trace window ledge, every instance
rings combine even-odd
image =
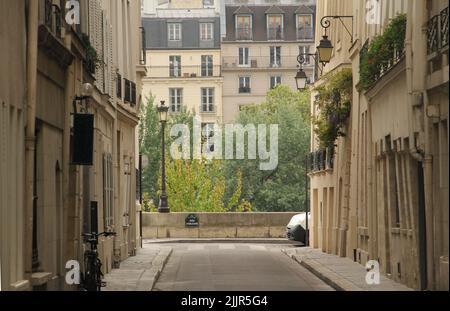
[[[52,273],[48,272],[39,272],[37,273],[33,273],[31,277],[31,284],[33,287],[36,286],[41,286],[47,284],[52,278]]]

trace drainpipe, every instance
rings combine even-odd
[[[432,181],[432,157],[430,153],[431,149],[431,140],[429,136],[429,119],[425,117],[425,110],[428,104],[428,99],[426,91],[427,56],[426,49],[426,32],[424,28],[428,19],[425,1],[414,1],[413,4],[408,5],[408,21],[405,45],[406,45],[406,68],[407,72],[408,112],[410,150],[409,151],[410,155],[417,161],[423,163],[424,177],[425,208],[426,222],[427,279],[428,287],[433,283],[433,238]],[[417,135],[418,130],[423,135],[424,149],[426,150],[421,150]],[[421,119],[423,120],[423,128],[420,128],[415,131],[414,124]],[[423,112],[416,120],[416,116],[419,109]]]
[[[27,57],[27,99],[26,116],[27,120],[26,129],[25,154],[25,202],[24,215],[25,219],[24,226],[24,253],[25,277],[30,280],[32,272],[32,253],[33,219],[34,185],[34,156],[36,139],[35,134],[36,105],[37,85],[37,68],[38,46],[38,1],[28,1],[28,8]]]

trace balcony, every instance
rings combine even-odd
[[[251,92],[251,88],[249,87],[239,87],[239,93],[242,94],[250,94]]]
[[[279,41],[284,40],[284,30],[283,28],[279,26],[280,27],[269,27],[267,30],[267,40],[272,41]]]
[[[253,29],[251,28],[237,28],[235,29],[236,39],[238,41],[249,41],[253,40]]]
[[[217,65],[211,65],[207,66],[182,66],[178,67],[164,66],[152,66],[148,67],[148,78],[165,78],[182,79],[205,78],[214,78],[221,77],[221,66]]]
[[[298,28],[297,29],[297,40],[302,41],[309,41],[314,39],[313,27],[300,27]]]
[[[203,114],[215,114],[217,111],[216,105],[214,104],[201,104],[199,108],[200,113]]]
[[[275,69],[273,70],[281,69],[297,71],[297,55],[281,55],[281,59],[273,59],[269,56],[249,56],[247,64],[240,64],[239,57],[235,56],[224,56],[222,59],[222,70],[241,70],[244,68],[247,70],[254,70]],[[312,57],[308,63],[303,66],[306,68],[311,67],[312,70],[314,63]]]
[[[440,84],[442,79],[433,73],[440,71],[444,66],[448,66],[448,58],[449,36],[449,8],[447,7],[441,11],[441,12],[430,19],[427,26],[427,51],[429,66],[429,74],[433,76],[431,84],[430,86]]]
[[[334,163],[335,153],[334,146],[326,149],[322,149],[311,153],[308,159],[308,166],[307,168],[309,173],[313,173],[322,172],[328,170],[334,170]]]

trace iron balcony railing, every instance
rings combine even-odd
[[[283,55],[282,53],[281,57],[259,56],[249,56],[248,58],[242,59],[237,56],[224,56],[222,59],[222,69],[225,70],[238,69],[242,67],[252,68],[257,69],[261,69],[276,68],[297,70],[297,55]],[[310,66],[313,67],[314,65],[314,60],[311,56],[304,65],[306,67]]]
[[[312,40],[314,39],[314,35],[313,28],[311,27],[301,27],[297,28],[297,40]]]
[[[269,27],[267,30],[267,39],[270,40],[284,40],[284,29],[281,27]]]
[[[148,77],[151,78],[202,78],[221,77],[221,66],[217,65],[206,65],[202,66],[199,65],[195,66],[148,66]]]
[[[217,112],[217,108],[215,104],[201,104],[199,108],[200,112],[200,113],[205,114],[213,114]]]
[[[429,56],[434,56],[435,54],[443,49],[448,47],[449,43],[449,7],[447,7],[438,14],[432,17],[429,21],[427,27],[427,50]]]
[[[323,149],[313,152],[309,155],[308,164],[308,172],[310,173],[314,173],[323,171],[328,170],[333,170],[334,168],[334,162],[335,154],[334,147],[330,147],[330,148]]]
[[[51,32],[58,38],[62,38],[62,30],[64,10],[62,0],[59,5],[54,4],[52,0],[41,0],[40,5],[41,18],[40,19],[41,21],[48,29]]]
[[[242,40],[244,41],[253,40],[253,29],[251,28],[236,28],[235,30],[236,40]]]

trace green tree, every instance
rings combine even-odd
[[[259,171],[259,161],[249,160],[228,160],[225,164],[225,172],[228,184],[227,190],[232,189],[237,182],[233,176],[238,171],[242,173],[242,198],[251,203],[257,211],[298,211],[304,208],[305,181],[306,169],[304,164],[310,149],[310,136],[311,132],[310,121],[310,96],[308,92],[301,93],[292,91],[288,86],[279,86],[268,93],[266,101],[260,105],[253,105],[243,109],[237,117],[236,122],[243,125],[252,124],[279,124],[279,165],[274,171]],[[231,193],[227,192],[225,198],[230,197]]]

